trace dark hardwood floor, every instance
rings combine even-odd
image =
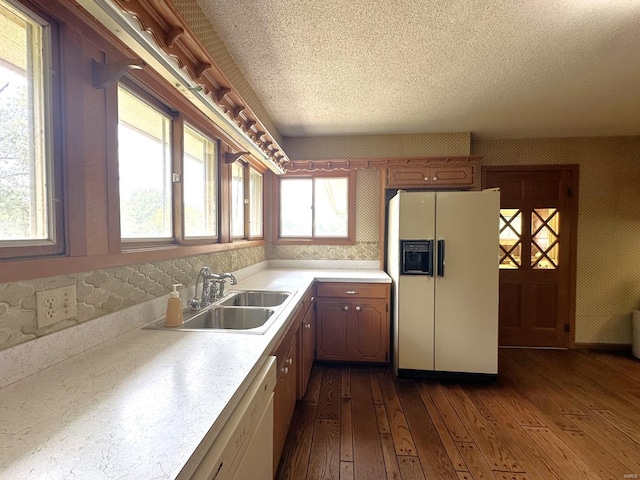
[[[396,380],[389,369],[357,366],[314,365],[307,395],[298,403],[276,478],[293,480],[316,479],[338,480],[417,479],[497,480],[606,479],[619,480],[640,477],[640,362],[629,355],[598,352],[501,349],[499,356],[499,381],[486,385],[406,380]]]

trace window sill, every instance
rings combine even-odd
[[[248,240],[222,244],[182,246],[176,245],[164,245],[160,247],[149,247],[112,254],[85,256],[64,256],[40,258],[30,258],[0,262],[0,283],[6,283],[88,271],[171,259],[266,245],[264,240]]]

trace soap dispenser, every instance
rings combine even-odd
[[[164,325],[166,327],[177,327],[182,326],[183,322],[182,306],[181,301],[177,287],[181,286],[181,284],[175,284],[171,286],[174,289],[170,292],[166,310],[166,315]]]

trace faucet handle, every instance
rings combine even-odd
[[[195,311],[200,310],[201,306],[201,302],[200,301],[197,297],[192,297],[188,302],[188,306],[190,310]]]

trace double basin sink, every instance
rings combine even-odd
[[[263,290],[245,290],[228,293],[228,295],[201,310],[193,312],[189,311],[184,312],[184,321],[181,327],[165,327],[163,319],[153,324],[148,328],[184,331],[216,331],[232,333],[241,333],[264,334],[291,297],[293,292]]]

